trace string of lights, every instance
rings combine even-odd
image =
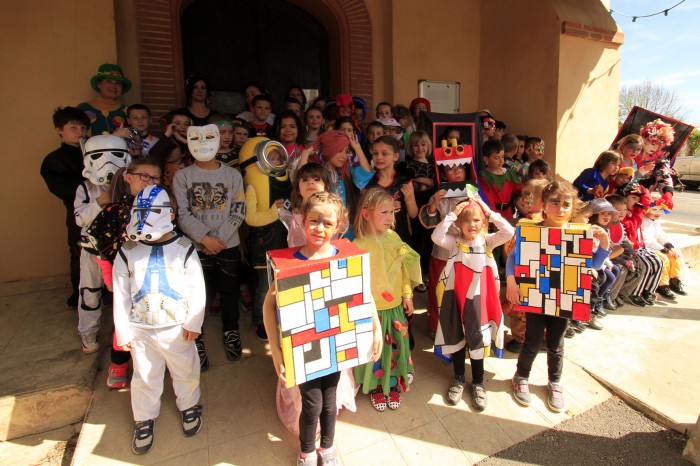
[[[682,0],[670,7],[655,13],[643,15],[631,15],[627,14],[617,11],[613,10],[612,8],[609,10],[611,14],[615,14],[626,17],[632,18],[632,22],[636,22],[637,18],[646,18],[655,16],[663,14],[664,16],[668,16],[669,11],[675,8],[681,4],[685,2],[685,0]]]

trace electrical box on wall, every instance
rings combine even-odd
[[[430,101],[431,107],[431,112],[442,113],[459,113],[460,109],[460,83],[456,82],[425,80],[419,80],[419,97],[423,97]]]

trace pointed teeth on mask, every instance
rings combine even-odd
[[[451,167],[464,166],[466,169],[466,165],[470,163],[472,159],[468,159],[462,158],[461,159],[451,160],[440,160],[436,161],[437,165],[442,166],[447,166]]]

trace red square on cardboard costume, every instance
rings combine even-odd
[[[592,233],[589,225],[579,224],[571,224],[568,228],[556,229],[525,223],[517,226],[516,231],[515,262],[515,276],[523,301],[515,306],[516,310],[586,321],[590,320],[590,312],[592,273]]]
[[[304,260],[293,257],[300,248],[292,248],[267,252],[270,283],[274,282],[277,290],[278,325],[288,387],[365,363],[372,358],[372,309],[373,303],[371,295],[369,253],[359,248],[346,239],[331,242],[338,250],[338,254],[330,258],[318,260]]]

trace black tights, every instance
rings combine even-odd
[[[465,373],[465,368],[466,346],[465,347],[452,354],[452,360],[455,376],[458,378],[464,379]],[[472,374],[472,384],[483,384],[484,374],[484,359],[470,359],[470,362]]]
[[[299,386],[302,402],[302,409],[299,421],[300,450],[304,453],[311,453],[315,451],[315,437],[317,424],[320,418],[321,430],[321,448],[329,448],[333,446],[337,410],[336,399],[336,391],[340,376],[340,371],[300,384]]]

